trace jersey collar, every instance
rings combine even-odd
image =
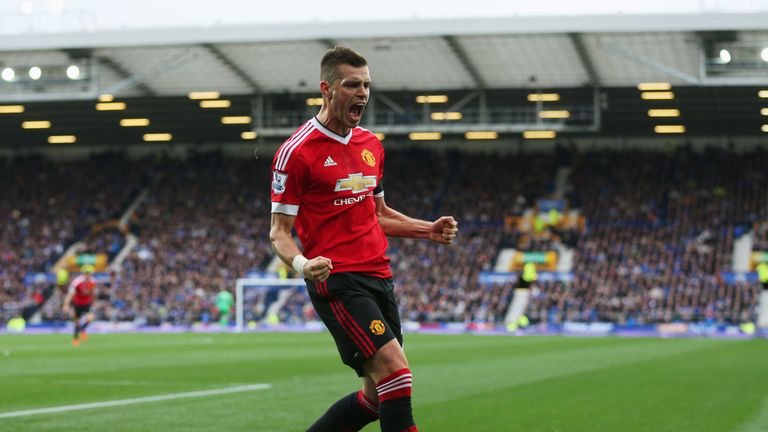
[[[349,140],[351,139],[354,128],[350,130],[346,136],[342,136],[334,132],[327,128],[318,121],[316,117],[314,117],[310,120],[317,129],[328,137],[342,144],[348,144]]]

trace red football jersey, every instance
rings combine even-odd
[[[79,275],[70,284],[68,292],[73,294],[72,300],[72,304],[82,306],[91,305],[93,302],[93,292],[97,283],[91,278],[87,278],[83,275]]]
[[[356,126],[345,136],[340,136],[322,125],[316,118],[312,118],[298,129],[278,150],[272,163],[272,213],[281,213],[296,216],[295,228],[304,248],[304,255],[308,258],[323,256],[329,258],[334,266],[331,273],[354,272],[385,278],[392,277],[386,252],[388,244],[375,212],[374,191],[381,183],[384,163],[384,151],[381,142],[368,130]],[[376,196],[383,196],[383,190],[379,188]]]

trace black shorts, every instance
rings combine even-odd
[[[75,318],[79,318],[88,313],[89,313],[92,305],[91,304],[85,305],[74,305],[73,303],[73,307],[75,314]]]
[[[402,347],[403,340],[399,313],[394,294],[394,286],[391,279],[385,279],[353,273],[338,273],[330,276],[327,281],[317,284],[306,280],[309,295],[315,309],[335,340],[341,358],[344,363],[356,370],[357,374],[362,377],[364,373],[362,366],[364,360],[370,357],[380,348],[395,337]]]

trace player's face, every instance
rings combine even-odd
[[[338,66],[337,72],[338,76],[333,82],[330,87],[329,109],[331,116],[337,123],[337,130],[345,132],[359,125],[366,105],[369,99],[371,79],[367,66],[357,67],[343,64]]]

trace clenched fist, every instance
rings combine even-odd
[[[327,280],[333,267],[331,260],[322,256],[318,256],[308,261],[304,266],[303,271],[304,277],[314,282],[323,282]]]
[[[430,235],[430,239],[441,244],[451,244],[456,237],[458,232],[458,222],[451,216],[441,216],[439,219],[432,223]]]

